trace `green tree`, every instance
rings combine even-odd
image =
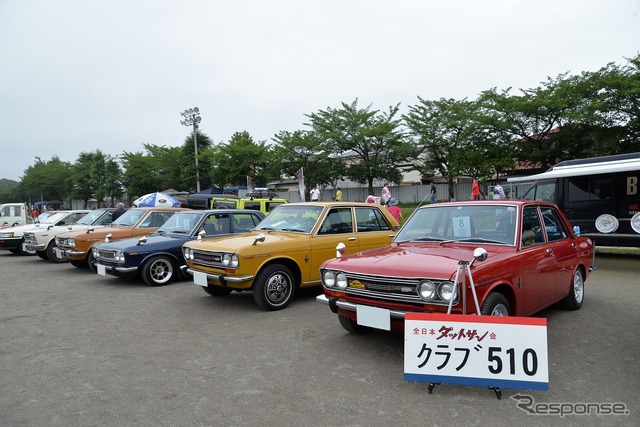
[[[497,139],[493,131],[483,126],[479,116],[478,102],[466,100],[442,99],[435,101],[419,98],[419,104],[410,107],[409,112],[404,119],[415,141],[422,150],[422,164],[419,169],[425,175],[439,173],[447,179],[450,199],[455,198],[453,182],[461,175],[468,175],[479,178],[488,178],[513,164],[508,147],[509,140]]]
[[[401,126],[401,120],[397,117],[399,109],[398,105],[389,108],[388,112],[381,112],[377,110],[372,110],[371,106],[359,108],[357,99],[350,104],[341,103],[341,108],[329,108],[307,115],[310,120],[309,124],[323,142],[322,149],[327,152],[343,157],[348,156],[355,160],[346,165],[345,176],[356,182],[368,185],[369,191],[373,192],[373,181],[377,179],[397,183],[401,181],[402,175],[398,165],[414,159],[417,151],[407,140]]]
[[[171,176],[177,173],[178,179],[174,180],[172,184],[165,188],[178,185],[183,189],[187,189],[192,192],[196,191],[197,183],[197,177],[195,163],[195,153],[193,132],[185,140],[178,153],[172,152],[172,158],[164,157],[163,167],[167,171],[167,175]],[[210,174],[212,167],[210,156],[206,154],[212,149],[212,141],[207,135],[198,131],[197,134],[198,159],[198,168],[200,179],[201,189],[205,188],[211,185]]]
[[[60,200],[64,202],[70,202],[72,193],[70,177],[73,169],[70,163],[61,161],[57,156],[53,156],[50,161],[44,161],[37,156],[34,165],[28,167],[25,172],[20,184],[21,192],[27,199],[33,202],[43,199],[48,200]]]
[[[222,188],[235,185],[245,185],[248,176],[252,178],[255,185],[261,186],[265,185],[271,180],[278,177],[271,175],[273,168],[269,167],[273,157],[271,148],[264,141],[256,142],[247,131],[234,133],[228,143],[222,143],[207,151],[204,157],[211,165],[208,177],[214,185]]]
[[[345,175],[345,163],[339,158],[332,155],[330,151],[322,149],[323,142],[319,134],[314,131],[305,131],[299,130],[294,132],[282,131],[273,137],[274,145],[274,160],[273,165],[288,176],[295,176],[301,168],[304,174],[305,188],[305,199],[313,184],[324,185],[331,184],[335,187],[338,180]]]

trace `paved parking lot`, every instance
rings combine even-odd
[[[288,309],[278,312],[259,311],[248,293],[214,299],[188,281],[154,289],[139,282],[99,276],[66,264],[51,264],[36,257],[21,257],[0,252],[0,426],[86,426],[93,425],[190,426],[253,425],[313,426],[452,425],[638,425],[640,421],[639,365],[640,285],[640,257],[599,256],[599,270],[588,279],[584,308],[572,313],[555,307],[538,314],[548,318],[548,330],[550,390],[546,392],[503,389],[502,401],[485,388],[441,385],[428,395],[427,384],[406,382],[403,378],[403,334],[379,332],[358,336],[347,334],[327,307],[314,301],[319,289],[299,294]],[[519,393],[530,396],[536,404],[621,403],[630,414],[601,416],[573,415],[532,415],[519,408],[512,396]]]

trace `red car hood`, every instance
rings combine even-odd
[[[473,245],[431,244],[410,244],[404,243],[399,245],[395,244],[384,248],[354,254],[340,258],[335,258],[327,261],[323,267],[359,274],[386,276],[395,276],[409,278],[422,278],[426,277],[446,279],[453,279],[457,270],[459,261],[473,261],[473,250],[479,247],[485,247],[490,257],[482,262],[476,262],[474,270],[487,270],[492,263],[495,267],[496,262],[503,262],[515,251],[513,247],[504,247]]]

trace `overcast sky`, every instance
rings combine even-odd
[[[201,112],[201,130],[216,142],[227,142],[234,133],[247,130],[256,141],[269,141],[278,131],[305,129],[306,114],[358,99],[360,106],[383,110],[400,102],[403,113],[420,98],[475,98],[483,89],[533,88],[546,79],[567,72],[595,71],[610,62],[623,64],[640,51],[640,0],[198,0],[0,0],[0,178],[19,180],[36,155],[46,161],[57,155],[62,161],[75,162],[80,152],[102,151],[113,156],[143,150],[142,143],[164,146],[181,146],[191,129],[180,124],[180,111],[197,106]]]

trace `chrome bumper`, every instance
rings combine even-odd
[[[43,244],[32,244],[26,243],[25,246],[28,249],[26,250],[41,251],[43,250],[47,247]]]
[[[331,310],[335,313],[338,308],[344,310],[352,312],[357,312],[358,304],[348,302],[339,300],[337,298],[333,298],[329,299],[323,294],[316,296],[316,301],[323,303],[330,306]],[[405,320],[405,312],[397,310],[389,310],[390,317],[394,319]]]
[[[239,276],[229,276],[222,274],[213,274],[187,268],[186,272],[192,275],[196,272],[202,273],[206,274],[208,280],[210,279],[219,281],[222,283],[228,282],[233,283],[240,283],[252,280],[254,277],[253,275]]]

